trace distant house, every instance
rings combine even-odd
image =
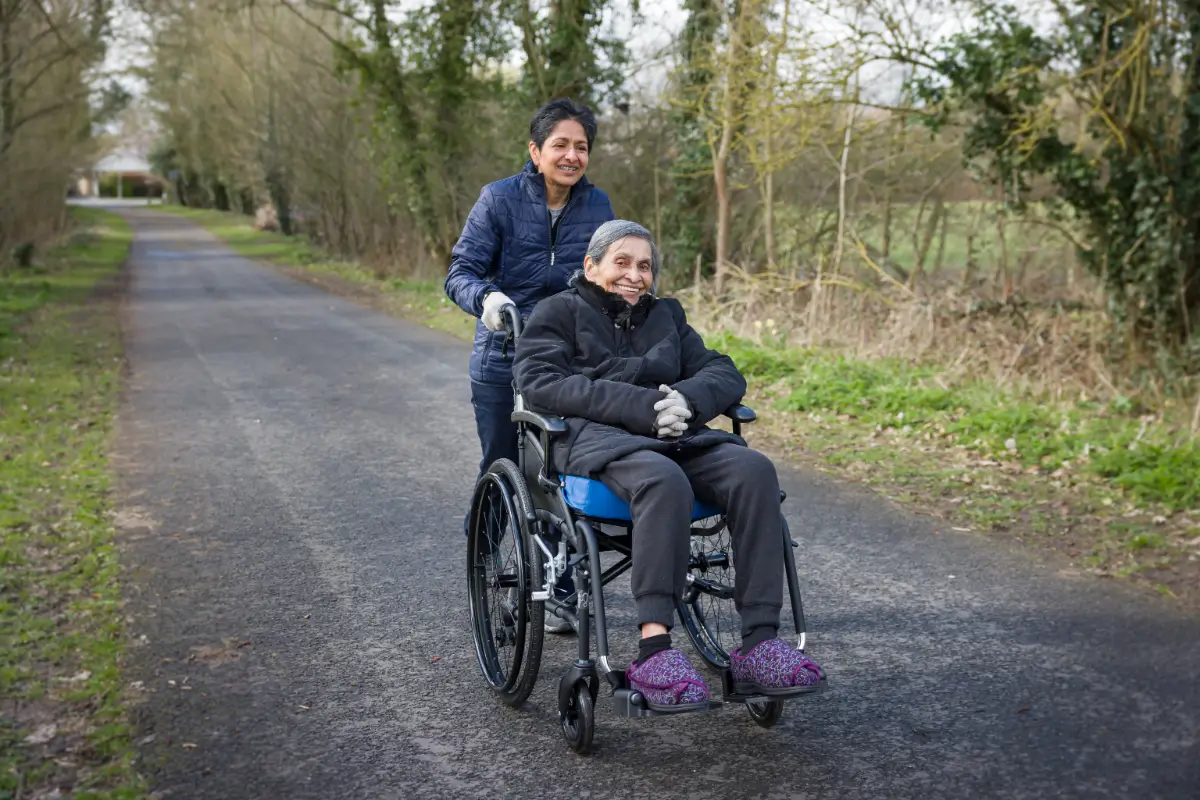
[[[120,198],[129,197],[160,197],[164,189],[164,182],[154,174],[150,163],[139,154],[125,150],[117,150],[101,158],[88,173],[79,177],[74,192],[83,197],[100,197],[102,186],[107,194]]]

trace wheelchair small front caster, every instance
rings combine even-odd
[[[564,709],[561,709],[561,725],[564,736],[571,748],[577,753],[585,755],[591,751],[594,732],[594,704],[586,682],[580,682],[575,685]]]
[[[782,715],[784,704],[782,700],[775,699],[745,702],[746,707],[751,717],[760,727],[768,729],[776,725]]]

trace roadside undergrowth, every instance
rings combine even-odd
[[[69,796],[77,798],[131,798],[145,795],[135,770],[121,694],[121,662],[124,649],[120,578],[111,514],[107,449],[118,398],[123,354],[118,312],[120,267],[128,253],[132,233],[121,218],[96,209],[72,208],[74,227],[67,239],[32,266],[0,277],[0,515],[0,799]]]
[[[713,345],[731,354],[750,381],[750,400],[762,413],[750,436],[756,444],[873,487],[896,502],[946,521],[940,532],[988,531],[1067,556],[1083,572],[1131,580],[1190,606],[1200,603],[1200,453],[1193,410],[1196,386],[1184,380],[1171,387],[1151,380],[1117,380],[1097,312],[1069,304],[987,303],[963,294],[944,293],[932,298],[865,296],[848,305],[808,307],[807,288],[748,279],[721,305],[681,292],[695,325]],[[278,263],[305,280],[469,340],[474,323],[445,298],[440,282],[397,279],[355,264],[330,261],[298,239],[254,231],[243,216],[192,210],[185,211],[245,256]]]

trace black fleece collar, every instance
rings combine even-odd
[[[653,295],[648,292],[640,297],[636,303],[630,304],[619,294],[607,291],[588,279],[581,270],[574,275],[570,283],[584,299],[613,320],[614,324],[620,327],[638,327],[644,322],[655,299]]]

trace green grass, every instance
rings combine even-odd
[[[929,434],[932,439],[965,444],[984,457],[1050,472],[1065,468],[1103,479],[1141,505],[1160,507],[1173,513],[1200,506],[1200,442],[1161,426],[1143,428],[1139,418],[1096,403],[1052,404],[1043,398],[1008,395],[989,383],[975,382],[951,386],[939,381],[936,369],[893,360],[856,361],[819,351],[768,348],[728,336],[712,337],[712,345],[732,355],[749,379],[776,385],[776,409],[807,414],[823,413],[851,417],[857,425],[892,427],[915,438]]]
[[[0,276],[0,450],[0,699],[0,799],[68,782],[73,797],[137,797],[145,794],[133,769],[130,736],[121,701],[121,660],[124,649],[118,562],[110,516],[107,448],[118,397],[122,352],[114,289],[97,295],[97,287],[110,286],[128,252],[132,233],[120,218],[96,209],[71,209],[77,227],[69,239],[32,268]],[[51,758],[43,745],[24,743],[33,724],[55,724],[61,751]]]

